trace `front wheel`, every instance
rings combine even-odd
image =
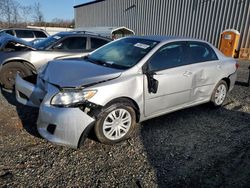
[[[134,109],[132,107],[125,104],[113,104],[101,113],[98,118],[95,127],[95,133],[99,141],[103,143],[110,144],[114,144],[123,140],[127,139],[132,133],[135,129],[136,123],[136,117]]]
[[[22,78],[25,77],[32,75],[32,72],[27,68],[20,62],[12,62],[3,66],[1,71],[0,74],[0,81],[4,88],[9,90],[13,90],[14,88],[15,83],[15,79],[17,74],[18,73]]]
[[[214,105],[214,106],[218,107],[222,105],[226,98],[227,93],[228,89],[227,83],[223,80],[221,80],[216,86],[212,94],[212,96],[211,100]]]

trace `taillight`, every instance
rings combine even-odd
[[[238,69],[240,65],[237,63],[235,65],[236,69]]]

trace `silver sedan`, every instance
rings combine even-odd
[[[17,38],[10,35],[0,35],[0,83],[4,88],[9,89],[13,89],[16,73],[18,73],[22,77],[32,77],[32,75],[36,75],[38,69],[49,61],[58,58],[62,58],[70,56],[81,56],[86,55],[90,52],[107,43],[111,41],[111,39],[91,34],[93,35],[77,32],[62,32],[47,38],[32,45],[29,43]]]
[[[222,106],[228,92],[233,89],[236,78],[237,65],[234,59],[226,57],[210,44],[204,41],[186,38],[154,36],[145,36],[141,37],[130,37],[117,40],[98,49],[84,58],[51,61],[38,76],[36,86],[17,76],[16,82],[16,96],[18,101],[26,105],[36,106],[40,108],[37,126],[41,136],[52,142],[76,148],[81,145],[89,131],[93,128],[100,142],[113,144],[128,138],[134,131],[138,123],[168,113],[185,108],[209,102],[216,106]]]

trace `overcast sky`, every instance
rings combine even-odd
[[[73,6],[76,5],[92,1],[94,0],[16,0],[22,5],[32,5],[36,2],[38,2],[41,4],[41,8],[44,16],[45,21],[50,21],[54,18],[64,19],[67,20],[72,20],[74,17],[74,11]]]

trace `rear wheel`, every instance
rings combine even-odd
[[[0,74],[0,81],[4,88],[9,90],[13,90],[14,88],[15,83],[15,79],[17,74],[18,73],[22,78],[25,77],[32,75],[32,71],[30,70],[21,63],[19,62],[12,62],[3,66],[1,71]]]
[[[114,144],[123,140],[127,139],[132,134],[135,129],[136,123],[136,117],[134,109],[132,107],[125,104],[113,104],[101,113],[97,120],[95,127],[95,133],[99,141],[103,143],[110,144]]]
[[[216,86],[213,92],[211,100],[214,105],[214,106],[218,107],[222,105],[226,98],[227,93],[228,89],[227,83],[223,80],[221,80]]]

